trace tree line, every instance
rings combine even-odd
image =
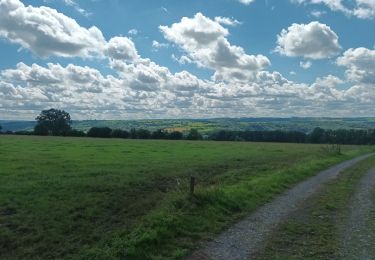
[[[71,127],[72,121],[69,114],[62,110],[51,109],[47,110],[43,110],[36,119],[37,123],[33,131],[6,132],[9,134],[31,135],[50,136],[64,136],[81,137],[104,138],[146,139],[192,140],[234,141],[269,142],[302,143],[329,144],[344,144],[371,145],[375,145],[375,129],[361,130],[349,129],[327,130],[317,127],[310,133],[305,133],[297,131],[283,131],[279,130],[273,131],[241,131],[221,130],[203,135],[196,129],[192,129],[187,133],[176,131],[171,132],[161,129],[154,131],[150,131],[146,129],[131,129],[130,131],[119,129],[112,129],[108,127],[92,127],[86,132],[76,130]],[[0,127],[0,133],[2,128]]]
[[[310,133],[305,133],[297,131],[283,131],[279,130],[273,131],[234,131],[222,130],[209,135],[207,139],[219,141],[241,141],[264,142],[274,142],[297,143],[329,144],[375,145],[375,129],[361,130],[349,129],[327,130],[317,127]]]

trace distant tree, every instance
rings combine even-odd
[[[112,131],[111,136],[111,137],[116,138],[129,138],[130,134],[128,131],[123,130],[119,129],[116,129]]]
[[[78,130],[74,129],[70,129],[72,130],[68,131],[66,135],[68,136],[75,137],[84,137],[86,136],[85,132]]]
[[[197,129],[191,129],[186,138],[188,140],[202,140],[203,138],[201,134],[199,133]]]
[[[106,138],[110,138],[111,137],[112,129],[108,127],[93,127],[87,132],[87,136],[90,137]]]
[[[2,130],[2,126],[0,124],[0,133],[3,133],[1,132]]]
[[[166,139],[168,135],[169,134],[165,131],[161,129],[154,131],[151,136],[153,140],[154,139]]]
[[[151,134],[149,130],[143,129],[138,129],[137,132],[137,138],[142,139],[149,139],[151,138]]]
[[[16,131],[12,133],[15,135],[31,135],[34,133],[30,131],[20,130],[22,131]]]
[[[325,130],[321,128],[317,127],[309,134],[309,142],[314,143],[324,143],[326,141],[325,134]]]
[[[35,125],[34,129],[34,133],[35,135],[46,136],[49,134],[49,131],[46,125],[47,124],[39,124]]]
[[[175,140],[179,140],[183,139],[183,134],[181,132],[177,131],[172,131],[174,132],[169,133],[167,136],[168,139]]]
[[[133,139],[137,139],[138,138],[137,134],[137,130],[134,128],[133,127],[130,131],[130,138]]]
[[[34,133],[38,135],[49,135],[60,136],[65,135],[71,130],[71,126],[72,122],[69,114],[63,110],[53,109],[43,110],[37,118],[36,116],[37,123],[34,129]]]

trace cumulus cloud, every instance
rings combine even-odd
[[[323,115],[335,113],[337,115],[352,115],[352,113],[367,115],[375,112],[373,106],[374,90],[359,83],[348,89],[338,88],[344,81],[332,75],[323,78],[319,78],[311,85],[294,83],[284,78],[279,72],[256,71],[255,81],[251,82],[234,82],[230,83],[202,80],[187,71],[173,73],[167,68],[159,65],[147,59],[140,59],[135,63],[131,64],[118,60],[111,60],[111,66],[118,72],[117,76],[105,75],[95,69],[71,64],[64,67],[59,64],[48,63],[46,67],[35,64],[29,66],[23,63],[19,63],[16,68],[3,70],[0,75],[0,111],[17,111],[20,116],[34,116],[42,109],[49,107],[67,108],[75,118],[87,118],[88,114],[96,118],[111,118],[180,117],[221,116],[249,116],[249,110],[258,116]],[[350,111],[344,108],[350,106]]]
[[[371,85],[375,92],[375,50],[371,50],[366,48],[361,47],[361,48],[352,49],[348,49],[342,56],[337,59],[337,65],[347,68],[346,73],[348,80],[355,83]]]
[[[104,53],[110,58],[120,60],[125,60],[131,62],[139,58],[136,48],[133,42],[133,41],[126,37],[114,37],[110,39],[110,40],[105,46]]]
[[[85,58],[94,56],[103,58],[107,57],[113,59],[122,59],[130,62],[138,58],[137,51],[132,40],[126,37],[114,37],[107,42],[98,28],[94,26],[88,29],[81,26],[73,19],[64,15],[51,8],[42,6],[40,7],[26,6],[18,0],[0,0],[0,37],[5,38],[14,43],[20,44],[24,49],[28,49],[36,55],[45,58],[50,56],[69,57],[81,57]],[[76,3],[71,0],[71,4]]]
[[[335,0],[291,0],[291,2],[299,4],[321,4],[325,5],[333,11],[339,11],[343,13],[348,16],[353,16],[357,17],[361,19],[375,19],[375,1],[371,0],[356,0],[349,4],[351,1]]]
[[[198,12],[193,18],[184,17],[180,22],[172,24],[170,27],[164,26],[159,27],[165,38],[177,45],[185,52],[187,56],[199,66],[211,69],[215,71],[214,78],[217,80],[246,80],[253,76],[254,72],[261,70],[270,65],[269,59],[262,55],[247,55],[242,47],[231,45],[226,37],[229,35],[229,31],[218,22],[207,17]]]
[[[180,64],[181,65],[183,65],[193,63],[191,59],[188,57],[184,55],[180,56],[182,57],[177,57],[176,55],[172,54],[171,56],[172,60],[173,60]]]
[[[214,71],[212,79],[201,79],[187,71],[173,73],[169,69],[139,55],[132,40],[126,37],[114,37],[107,42],[96,28],[100,41],[92,43],[82,41],[74,52],[59,46],[55,46],[56,42],[64,43],[64,46],[75,46],[75,32],[81,30],[85,38],[90,31],[78,25],[74,20],[47,8],[26,7],[17,0],[0,0],[0,13],[6,10],[17,10],[18,14],[9,13],[6,17],[0,16],[0,35],[31,50],[36,54],[43,57],[51,55],[69,57],[77,56],[84,57],[95,55],[106,57],[114,75],[105,75],[97,69],[86,66],[69,65],[63,66],[57,63],[49,63],[45,65],[19,63],[15,68],[0,71],[0,113],[17,118],[34,118],[42,109],[53,107],[67,109],[76,119],[94,118],[101,119],[118,118],[148,118],[205,117],[230,116],[234,117],[247,116],[295,116],[350,115],[367,115],[375,113],[373,104],[374,96],[373,80],[374,66],[373,50],[361,48],[348,50],[336,60],[338,65],[347,68],[347,78],[353,85],[347,89],[343,89],[341,85],[346,82],[332,75],[318,79],[311,85],[292,82],[276,71],[272,72],[264,70],[270,63],[266,56],[258,55],[249,55],[241,47],[233,45],[228,41],[229,32],[222,21],[210,19],[199,13],[192,18],[184,18],[177,24],[159,27],[166,39],[180,47],[183,53],[177,60],[196,64]],[[33,36],[45,33],[46,41],[51,38],[48,46],[43,50],[39,50]],[[67,21],[72,22],[72,31],[66,31]],[[48,22],[51,15],[59,21],[55,23]],[[43,18],[39,17],[41,11]]]
[[[51,8],[42,6],[40,7],[26,6],[18,0],[0,0],[0,37],[5,38],[14,43],[19,43],[24,49],[29,49],[35,54],[41,57],[55,56],[70,57],[76,56],[87,57],[101,52],[105,44],[105,40],[100,30],[95,26],[88,28],[81,27],[75,20],[62,14]]]
[[[283,55],[291,57],[301,57],[313,59],[322,59],[331,57],[337,55],[341,49],[338,40],[337,34],[328,26],[315,21],[308,24],[293,24],[287,29],[283,29],[277,38],[277,42],[278,46],[276,47],[275,51]]]
[[[354,15],[362,19],[374,19],[375,17],[375,1],[373,0],[357,0],[357,5],[355,9],[353,11]]]

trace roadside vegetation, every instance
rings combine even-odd
[[[222,229],[255,209],[298,182],[329,166],[366,152],[371,147],[342,146],[340,151],[323,150],[319,145],[229,142],[220,143],[216,142],[168,141],[105,139],[54,137],[0,136],[0,259],[19,258],[36,258],[129,259],[174,259],[188,254],[200,241],[209,239]],[[196,177],[197,183],[194,194],[189,193],[190,176]]]
[[[345,228],[345,221],[349,213],[348,208],[349,201],[362,177],[372,168],[375,166],[375,155],[343,172],[338,179],[332,181],[318,194],[309,199],[295,214],[274,233],[273,237],[263,251],[259,254],[258,259],[343,259],[341,247],[342,229]]]

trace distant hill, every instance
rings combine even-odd
[[[229,130],[287,130],[289,131],[294,130],[307,133],[316,127],[320,127],[326,129],[364,129],[375,128],[375,118],[307,118],[293,117],[291,118],[226,118],[204,119],[161,119],[139,120],[86,120],[73,122],[73,128],[80,130],[86,131],[92,127],[102,127],[106,126],[115,129],[121,129],[128,130],[132,128],[144,128],[152,131],[159,129],[175,130],[184,132],[193,128],[198,129],[201,133],[206,133],[222,129]],[[0,120],[0,125],[3,127],[3,131],[13,131],[32,130],[36,121],[12,121]]]
[[[2,131],[18,131],[31,130],[33,129],[35,125],[35,121],[16,121],[0,120],[0,124],[2,127]]]

